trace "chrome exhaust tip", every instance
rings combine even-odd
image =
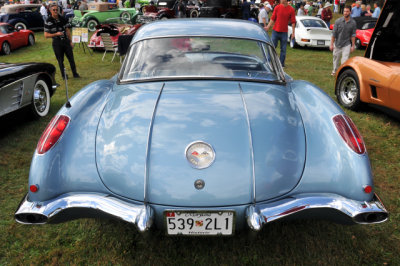
[[[382,213],[376,212],[371,212],[369,213],[363,213],[358,215],[354,217],[354,221],[357,223],[362,224],[366,224],[381,223],[387,220],[388,218],[388,213],[380,212]]]
[[[48,218],[47,216],[40,214],[22,213],[18,214],[16,214],[15,217],[16,221],[22,224],[44,224],[47,222]]]

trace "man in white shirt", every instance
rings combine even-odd
[[[260,11],[258,16],[258,20],[259,24],[263,27],[266,27],[269,21],[268,13],[272,8],[268,2],[267,0],[264,4],[261,3],[259,7],[260,7]]]
[[[41,8],[40,7],[40,12],[45,23],[46,19],[47,21],[48,16],[47,7],[45,2],[43,2]]]

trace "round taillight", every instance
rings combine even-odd
[[[365,185],[363,188],[365,193],[369,194],[370,193],[372,192],[372,186],[368,185]]]
[[[54,117],[53,118],[47,126],[41,137],[37,146],[37,150],[38,154],[43,154],[53,147],[57,142],[63,133],[68,124],[70,120],[71,119],[67,116],[63,115],[58,115]]]
[[[29,187],[30,191],[34,193],[38,191],[38,189],[39,189],[37,185],[32,185]]]
[[[343,139],[352,150],[359,154],[363,154],[365,151],[365,145],[361,135],[353,122],[347,115],[343,115],[339,114],[340,115],[337,115],[332,118],[335,125],[339,133]]]

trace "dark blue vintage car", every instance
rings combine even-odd
[[[78,92],[54,117],[39,140],[30,168],[28,192],[15,213],[16,220],[21,223],[32,224],[55,223],[83,217],[113,217],[135,224],[141,232],[155,226],[170,235],[232,235],[237,230],[247,228],[259,230],[268,223],[285,218],[314,218],[358,224],[380,223],[387,219],[388,213],[379,198],[374,192],[373,177],[364,142],[354,123],[328,95],[309,82],[293,80],[283,70],[271,41],[264,29],[257,24],[241,20],[217,19],[170,19],[143,25],[134,36],[119,74],[110,79],[94,82]]]
[[[14,26],[15,28],[20,29],[43,30],[44,24],[43,18],[40,12],[41,4],[16,4],[12,5],[6,5],[0,8],[0,22],[5,22],[10,24]],[[74,14],[72,9],[64,9],[64,16],[68,21],[72,21]]]
[[[4,22],[8,23],[12,25],[18,29],[29,29],[34,30],[43,29],[44,23],[40,10],[41,4],[15,4],[13,5],[6,5],[1,8],[0,13],[0,22]]]

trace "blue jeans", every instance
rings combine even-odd
[[[272,34],[271,38],[275,48],[278,46],[278,41],[280,41],[280,61],[283,67],[285,66],[286,50],[288,35],[288,33],[286,32],[277,32],[274,30],[272,30]]]

